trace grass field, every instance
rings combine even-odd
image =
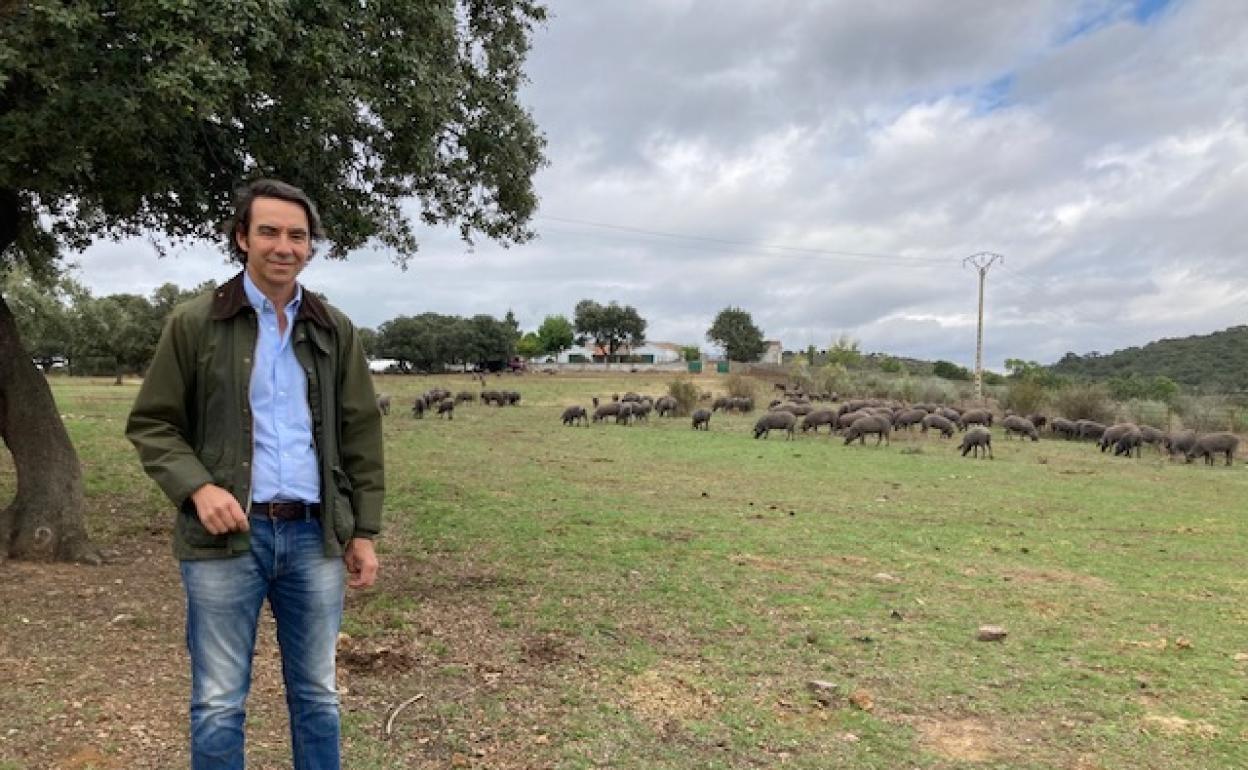
[[[667,382],[656,375],[507,377],[488,384],[522,391],[519,408],[459,407],[453,421],[411,418],[402,407],[425,388],[479,389],[465,378],[379,378],[378,389],[394,395],[396,408],[385,421],[389,494],[380,586],[350,597],[340,658],[348,767],[653,768],[1234,768],[1248,766],[1248,537],[1246,468],[1173,464],[1146,451],[1142,460],[1111,459],[1087,444],[994,440],[995,461],[963,459],[948,440],[900,434],[889,447],[848,447],[828,435],[753,440],[751,416],[714,416],[709,433],[691,431],[685,418],[632,426],[562,427],[561,407],[628,390],[659,395]],[[86,468],[92,536],[115,557],[107,567],[0,566],[0,663],[18,673],[0,693],[0,767],[173,767],[185,765],[180,590],[168,548],[168,506],[144,476],[120,432],[136,386],[57,380],[53,389]],[[265,679],[253,694],[253,765],[288,767],[279,686]],[[141,650],[156,676],[124,696],[150,714],[140,735],[104,706],[134,662],[109,656],[117,649]],[[111,582],[138,587],[110,604],[85,591]],[[1004,642],[976,641],[984,623],[1008,629]],[[11,494],[14,478],[6,459],[0,467],[0,493]],[[83,698],[98,705],[58,722],[58,715]],[[390,737],[382,730],[395,705],[422,695],[395,717]],[[814,679],[835,685],[817,698],[807,685]],[[272,679],[270,643],[259,673]],[[49,589],[73,600],[49,606]],[[715,376],[702,376],[699,386],[718,391]],[[118,606],[130,619],[111,623]]]

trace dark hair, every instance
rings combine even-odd
[[[310,238],[315,252],[315,242],[325,239],[325,235],[319,214],[315,205],[306,193],[293,185],[274,179],[258,179],[236,191],[234,213],[225,225],[229,252],[236,261],[246,265],[247,255],[238,245],[236,233],[241,232],[245,235],[249,231],[252,204],[257,197],[274,198],[298,204],[304,209],[308,222]]]

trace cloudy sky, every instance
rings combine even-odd
[[[316,260],[303,277],[363,325],[427,311],[464,315],[514,311],[526,330],[588,298],[634,305],[649,323],[649,339],[702,345],[714,314],[729,304],[747,309],[767,336],[794,350],[849,334],[870,351],[974,363],[977,275],[961,261],[981,251],[1005,256],[988,274],[984,364],[998,369],[1009,356],[1052,362],[1069,350],[1106,352],[1163,337],[1206,333],[1248,321],[1248,3],[1242,0],[896,0],[878,4],[849,0],[553,0],[550,20],[535,36],[525,99],[548,138],[550,164],[536,179],[542,201],[535,242],[506,250],[483,243],[470,252],[448,231],[425,231],[420,255],[404,273],[383,253],[358,252],[347,264]],[[97,294],[149,291],[167,280],[186,286],[233,273],[214,247],[185,247],[158,261],[149,243],[102,243],[77,257],[80,278]]]

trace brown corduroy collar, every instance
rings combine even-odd
[[[233,317],[245,307],[250,307],[243,283],[243,274],[241,270],[235,277],[215,290],[213,299],[211,316],[213,320],[225,320]],[[309,320],[327,329],[333,328],[329,312],[324,302],[312,292],[304,288],[295,321]]]

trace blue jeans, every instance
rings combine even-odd
[[[338,697],[335,678],[336,643],[342,617],[345,566],[342,559],[323,556],[320,524],[317,520],[279,521],[253,517],[249,521],[251,532],[251,553],[230,558],[181,562],[181,574],[187,598],[187,643],[192,666],[191,725],[192,770],[242,770],[244,766],[244,720],[259,613],[266,596],[276,621],[290,719],[294,770],[336,770],[340,767]]]

